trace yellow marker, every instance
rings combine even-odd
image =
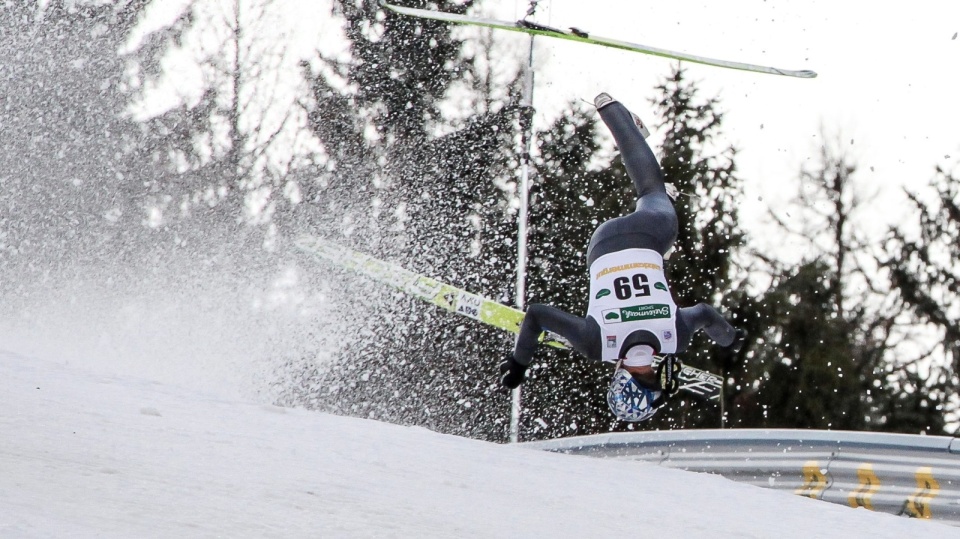
[[[880,483],[871,463],[862,463],[857,470],[857,474],[859,481],[859,486],[853,490],[848,498],[849,505],[855,508],[860,506],[873,511],[872,501],[872,497],[880,489]]]
[[[822,473],[817,461],[807,461],[804,465],[802,470],[803,480],[803,485],[795,490],[795,494],[815,499],[819,499],[823,492],[828,487],[828,480],[826,475]]]
[[[939,484],[933,476],[931,467],[920,467],[916,472],[915,476],[917,485],[917,489],[914,494],[907,499],[904,510],[910,517],[929,519],[933,516],[929,505],[939,492]]]

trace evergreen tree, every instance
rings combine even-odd
[[[863,381],[856,375],[859,368],[857,343],[851,338],[858,328],[851,322],[836,315],[836,298],[828,283],[833,277],[834,269],[820,258],[805,263],[780,279],[772,289],[766,293],[763,302],[772,325],[769,339],[772,349],[761,348],[757,356],[765,374],[752,406],[742,406],[734,411],[734,426],[798,428],[863,429],[867,410],[866,402],[862,401]]]
[[[486,106],[462,120],[448,121],[439,111],[440,100],[466,75],[480,76],[446,24],[383,12],[375,2],[335,2],[335,13],[345,18],[344,32],[351,44],[350,61],[322,58],[308,68],[310,126],[329,158],[317,171],[318,180],[305,188],[309,205],[300,223],[319,233],[415,270],[487,295],[501,296],[510,276],[512,243],[504,236],[510,224],[506,217],[503,186],[512,177],[511,154],[519,116],[515,92],[500,106]],[[352,324],[367,337],[325,372],[303,367],[283,399],[293,402],[309,401],[316,385],[338,388],[310,402],[321,408],[495,440],[505,439],[508,399],[496,386],[496,366],[506,337],[495,331],[345,275],[347,286],[362,293],[364,306],[344,306],[358,315]],[[463,12],[469,4],[444,3],[440,9]]]
[[[883,382],[888,358],[897,343],[896,322],[887,314],[896,310],[896,302],[876,276],[877,272],[871,261],[877,257],[856,227],[856,215],[861,206],[854,182],[856,168],[845,155],[823,144],[817,169],[801,172],[800,191],[788,220],[777,220],[789,237],[803,240],[808,246],[800,263],[792,267],[774,263],[773,281],[759,305],[769,327],[745,376],[754,380],[741,395],[735,423],[740,426],[851,429],[883,429],[888,423],[890,388]],[[895,421],[904,426],[905,416]]]
[[[448,23],[402,16],[380,8],[376,1],[367,0],[360,2],[334,1],[333,14],[344,19],[344,34],[350,45],[350,60],[319,56],[315,64],[304,64],[310,88],[308,107],[309,127],[321,143],[328,158],[317,170],[321,185],[306,185],[309,200],[334,199],[338,201],[337,213],[348,217],[353,229],[348,231],[371,248],[398,253],[396,237],[381,238],[384,231],[405,229],[424,197],[422,174],[437,168],[439,161],[430,153],[433,130],[443,125],[439,104],[459,73],[470,70],[469,59],[461,56],[462,41],[453,38]],[[439,8],[463,14],[471,3],[442,2]],[[340,223],[318,216],[315,223],[342,229]],[[418,7],[424,7],[424,2],[413,2]],[[426,199],[437,194],[428,192]]]
[[[957,406],[951,399],[960,384],[960,323],[956,308],[960,301],[960,275],[955,264],[960,257],[957,239],[960,233],[960,180],[956,174],[938,166],[929,187],[935,196],[934,203],[928,203],[920,193],[906,193],[918,215],[918,226],[916,232],[903,225],[892,228],[882,257],[883,267],[889,270],[894,289],[903,303],[902,310],[912,314],[911,331],[919,325],[936,329],[937,344],[931,347],[915,342],[909,347],[914,350],[897,357],[886,381],[893,393],[885,411],[885,429],[907,432],[940,432],[946,429],[945,415],[956,412]]]

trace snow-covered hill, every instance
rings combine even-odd
[[[736,483],[714,476],[677,471],[639,462],[617,462],[539,452],[519,446],[502,446],[375,422],[229,400],[143,379],[89,373],[75,368],[0,351],[0,537],[612,537],[755,537],[759,538],[862,537],[958,537],[960,530],[940,524],[851,509]]]

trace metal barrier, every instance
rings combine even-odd
[[[791,491],[797,494],[834,503],[920,518],[930,518],[960,527],[960,439],[949,437],[841,431],[727,429],[723,430],[687,430],[605,434],[527,443],[523,446],[551,451],[605,458],[648,461],[672,468],[719,474],[730,479],[763,487]]]

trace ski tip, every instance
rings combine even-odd
[[[819,75],[815,71],[809,70],[798,70],[800,71],[791,72],[792,75],[799,78],[815,78]]]
[[[762,68],[762,70],[768,73],[797,78],[815,78],[819,75],[815,71],[809,70],[788,70],[776,68]]]

